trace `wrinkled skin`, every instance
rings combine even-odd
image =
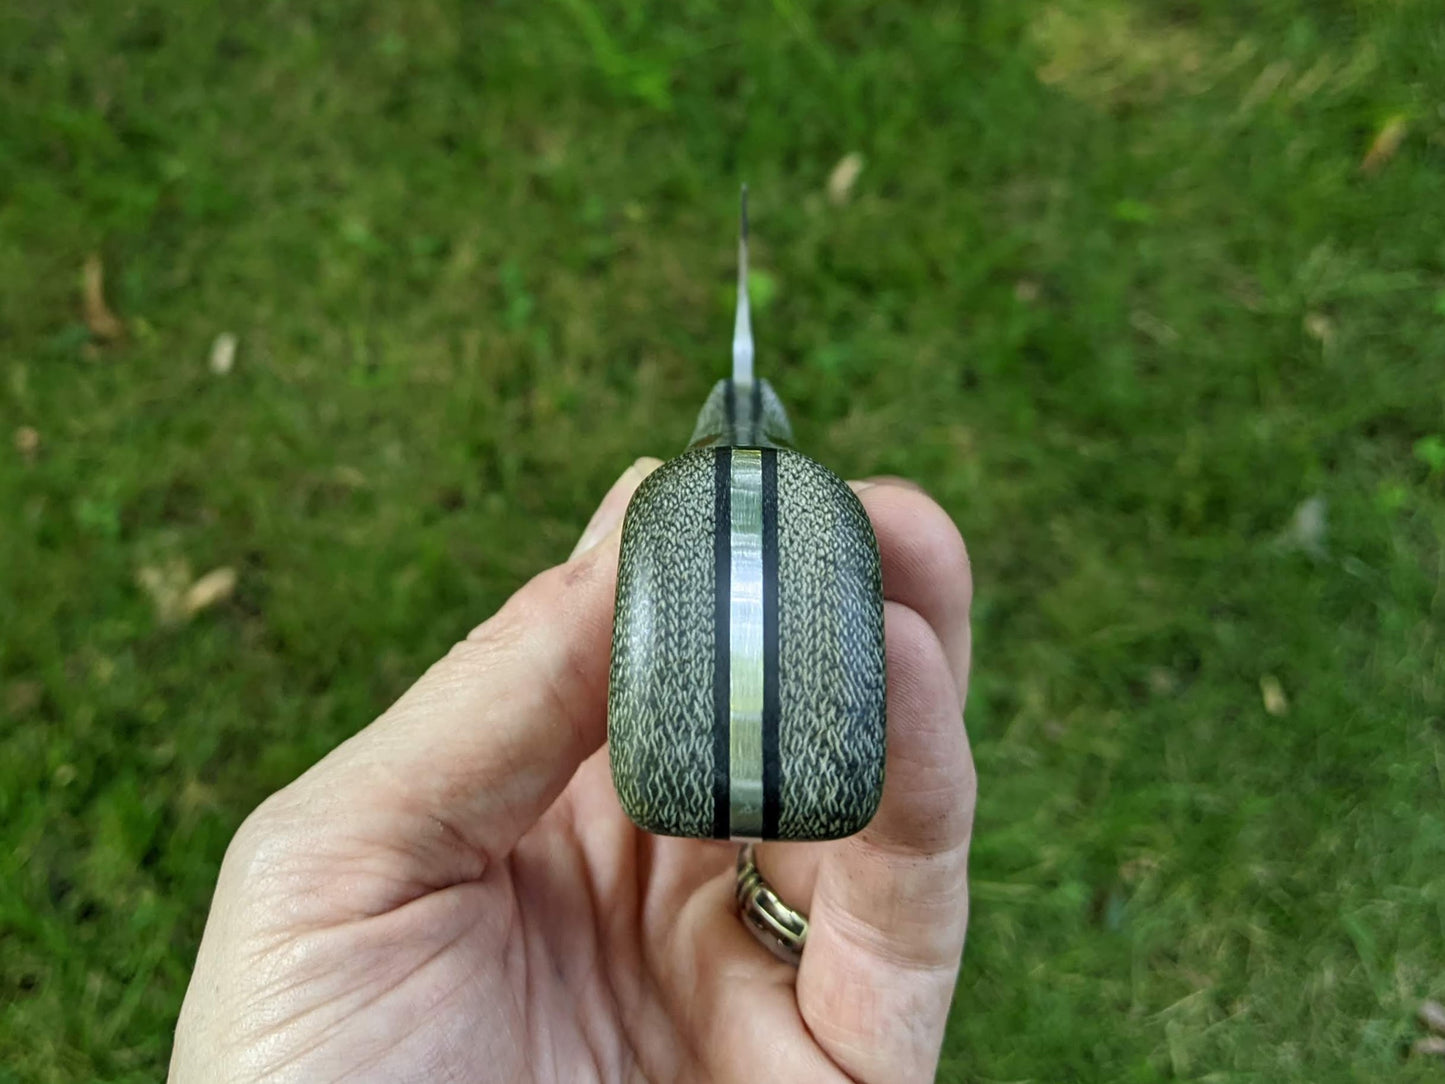
[[[617,804],[603,747],[609,645],[620,519],[633,489],[656,461],[638,461],[609,492],[570,562],[539,575],[436,665],[386,713],[252,813],[228,849],[175,1038],[172,1082],[384,1080],[391,1081],[920,1081],[932,1079],[963,946],[967,915],[966,864],[975,786],[961,711],[968,671],[970,578],[964,544],[946,515],[914,486],[888,479],[856,486],[879,536],[884,565],[889,727],[886,785],[880,811],[863,834],[830,844],[765,844],[757,861],[784,899],[812,916],[808,946],[798,970],[774,959],[741,925],[731,906],[735,844],[657,838],[634,829]]]

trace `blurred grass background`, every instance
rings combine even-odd
[[[1445,20],[1433,0],[992,0],[955,4],[608,2],[12,0],[0,8],[0,922],[0,1081],[150,1080],[160,1074],[224,845],[249,809],[375,715],[436,656],[533,572],[564,557],[601,493],[634,456],[680,449],[704,394],[728,363],[736,184],[752,183],[759,364],[791,405],[802,448],[847,474],[904,473],[932,489],[970,539],[978,583],[976,675],[967,715],[981,774],[971,935],[940,1075],[945,1080],[1440,1080],[1441,1062],[1409,1054],[1420,998],[1445,994],[1445,594]],[[82,303],[82,267],[102,262],[107,309]],[[238,343],[230,373],[212,372],[213,342],[229,332]],[[863,163],[851,187],[828,181],[849,154]],[[214,569],[211,602],[184,595],[191,581]]]

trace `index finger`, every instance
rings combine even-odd
[[[967,921],[967,858],[975,789],[973,769],[953,682],[936,635],[915,612],[888,602],[885,614],[889,672],[888,766],[883,798],[874,820],[860,834],[829,846],[821,859],[811,903],[809,935],[796,982],[799,1007],[814,1036],[844,1069],[859,1081],[932,1080],[963,947]]]
[[[882,562],[884,598],[904,604],[924,618],[936,633],[944,649],[962,701],[966,689],[971,650],[969,616],[973,590],[970,561],[964,541],[949,516],[924,491],[901,479],[854,482],[854,487],[873,524]]]
[[[969,662],[968,606],[971,588],[961,540],[941,510],[920,493],[881,485],[863,493],[883,549],[889,721],[885,788],[878,812],[865,831],[823,850],[812,896],[809,939],[798,975],[798,1005],[815,1037],[844,1069],[859,1080],[932,1079],[960,960],[967,923],[967,858],[976,784],[961,712]],[[889,566],[889,551],[912,553],[914,560]]]

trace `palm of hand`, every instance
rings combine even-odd
[[[556,804],[504,860],[473,879],[419,897],[383,914],[355,920],[338,911],[338,924],[296,932],[291,923],[256,930],[258,948],[270,955],[284,938],[287,952],[303,958],[309,979],[287,991],[289,1011],[242,1041],[247,1048],[263,1047],[266,1035],[278,1041],[259,1074],[299,1079],[542,1080],[711,1078],[709,1028],[722,1037],[749,1034],[792,993],[786,974],[774,975],[768,997],[729,987],[708,941],[748,939],[726,907],[734,850],[726,844],[657,839],[635,830],[616,807],[603,755],[592,757]],[[767,1024],[805,1049],[813,1045],[795,1009]],[[771,970],[770,962],[749,939],[742,947],[757,971]]]
[[[776,961],[752,940],[731,909],[735,845],[654,837],[634,829],[617,804],[598,730],[597,598],[609,598],[616,541],[538,579],[437,667],[386,715],[252,815],[229,851],[178,1036],[172,1079],[417,1080],[903,1080],[930,1076],[962,945],[971,770],[957,717],[968,644],[949,643],[948,614],[902,600],[887,604],[890,706],[889,782],[879,817],[860,837],[828,844],[768,845],[758,859],[786,899],[811,908],[813,929],[800,970]],[[888,560],[888,507],[928,502],[904,489],[867,498]],[[528,726],[500,734],[475,725],[499,707]],[[579,638],[556,647],[557,614],[578,623]],[[446,754],[469,771],[434,771]],[[473,727],[442,735],[438,717]],[[506,670],[522,657],[546,674]]]

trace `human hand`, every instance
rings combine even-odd
[[[855,486],[876,530],[883,562],[888,690],[887,769],[882,803],[872,823],[856,837],[828,843],[760,845],[757,863],[786,902],[811,916],[807,947],[797,970],[773,958],[740,923],[733,906],[735,844],[650,836],[632,826],[617,803],[604,748],[609,649],[621,518],[633,490],[656,461],[639,461],[609,491],[571,560],[536,577],[430,670],[385,714],[264,803],[244,823],[228,849],[176,1035],[170,1073],[172,1083],[263,1080],[530,1080],[913,1081],[933,1078],[967,921],[966,867],[975,785],[961,710],[969,670],[971,581],[963,543],[943,510],[909,484],[887,479]]]

